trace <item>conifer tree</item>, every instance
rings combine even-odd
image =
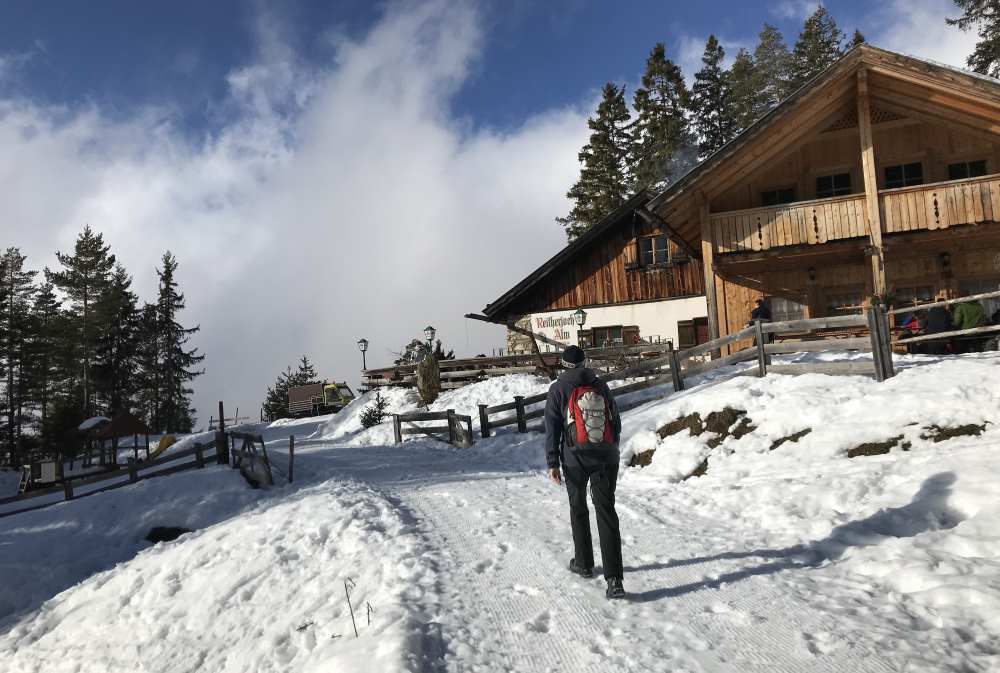
[[[288,417],[288,391],[291,386],[290,382],[295,375],[289,365],[285,371],[278,376],[273,386],[268,387],[263,407],[265,414],[270,421]]]
[[[27,379],[25,370],[28,363],[26,348],[30,338],[30,308],[35,290],[33,279],[36,273],[25,268],[25,257],[18,248],[10,247],[0,256],[0,359],[5,374],[3,408],[5,422],[4,442],[9,463],[17,466],[23,425],[25,420],[24,411]]]
[[[820,5],[806,21],[792,52],[790,75],[792,90],[800,87],[843,55],[844,35],[826,8]]]
[[[568,239],[572,241],[606,215],[626,201],[632,189],[629,167],[631,146],[630,129],[630,113],[624,97],[625,89],[609,82],[603,88],[601,101],[594,116],[587,121],[592,132],[590,139],[577,156],[582,166],[579,179],[566,194],[575,204],[568,216],[555,219],[566,231]]]
[[[37,427],[43,450],[50,454],[53,448],[53,431],[50,412],[58,393],[61,373],[69,369],[59,347],[68,342],[63,333],[64,328],[61,307],[51,283],[45,282],[39,286],[34,298],[30,316],[31,336],[28,350],[29,356],[29,376],[28,395],[38,416]]]
[[[136,402],[139,413],[151,428],[156,429],[161,427],[161,410],[160,393],[162,340],[157,307],[155,303],[146,303],[138,310],[136,327],[137,331],[136,357],[137,369],[137,393]]]
[[[73,254],[55,253],[63,269],[55,272],[46,270],[48,281],[65,294],[69,302],[67,317],[69,322],[71,343],[67,343],[67,351],[71,351],[78,363],[74,384],[80,391],[80,398],[85,416],[92,416],[94,412],[92,369],[97,337],[105,326],[99,322],[96,304],[107,288],[115,261],[100,233],[96,235],[88,224],[76,241]]]
[[[689,93],[679,67],[666,57],[664,43],[657,43],[647,59],[640,87],[636,90],[633,101],[636,114],[636,120],[633,129],[633,147],[635,184],[637,188],[648,188],[658,191],[665,188],[674,175],[685,170],[692,155],[693,140],[686,114],[686,109],[689,103]]]
[[[1000,77],[1000,4],[995,0],[954,0],[955,4],[963,13],[959,17],[945,19],[948,24],[957,26],[965,32],[976,27],[979,39],[973,51],[966,59],[967,65],[976,72],[994,77]]]
[[[790,75],[791,57],[782,35],[778,29],[771,25],[765,23],[758,36],[758,41],[753,54],[753,60],[758,90],[764,113],[780,103],[791,91],[789,79]]]
[[[162,268],[157,270],[159,281],[159,293],[157,303],[157,320],[161,338],[160,349],[160,421],[164,432],[190,432],[195,420],[190,404],[190,397],[193,391],[187,385],[203,372],[193,369],[205,358],[194,348],[185,348],[192,335],[201,327],[185,328],[178,321],[180,312],[185,308],[184,295],[178,292],[175,275],[178,265],[175,257],[168,251],[162,256]]]
[[[729,87],[729,110],[728,115],[732,119],[734,135],[741,132],[762,116],[767,110],[767,104],[761,93],[759,86],[759,76],[752,58],[746,50],[740,49],[732,65],[727,74]]]
[[[699,136],[699,152],[702,159],[716,151],[733,137],[735,128],[729,103],[729,89],[728,78],[721,65],[725,55],[724,50],[713,34],[709,36],[702,59],[703,67],[695,75],[695,82],[692,88],[691,106],[694,117],[694,124]]]
[[[866,42],[864,35],[856,28],[848,46],[848,50],[855,47]]]
[[[300,359],[297,369],[293,375],[289,378],[289,386],[294,387],[314,384],[323,382],[319,378],[313,365],[305,354]]]
[[[97,309],[101,323],[107,326],[98,336],[95,349],[94,379],[96,396],[102,401],[109,417],[131,409],[138,386],[135,374],[138,362],[139,331],[137,306],[138,298],[131,290],[132,278],[121,264],[117,264],[107,287],[98,302]]]

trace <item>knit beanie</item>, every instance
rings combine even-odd
[[[579,347],[574,345],[570,345],[565,350],[561,357],[562,365],[567,368],[576,368],[582,366],[584,363],[586,358],[584,350]]]

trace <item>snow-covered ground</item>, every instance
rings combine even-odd
[[[669,385],[624,418],[623,460],[653,449],[648,467],[621,469],[618,492],[629,601],[608,603],[601,579],[583,580],[565,571],[571,548],[565,492],[544,479],[541,437],[503,433],[461,451],[424,438],[392,447],[389,427],[360,428],[364,397],[335,416],[260,427],[275,465],[287,465],[287,437],[296,435],[295,484],[252,492],[226,467],[182,473],[0,521],[0,573],[0,658],[6,671],[785,671],[1000,671],[1000,476],[996,458],[1000,443],[1000,354],[900,358],[900,375],[881,385],[863,377],[718,377],[661,400]],[[446,393],[433,407],[463,412],[545,390],[544,380],[511,376]],[[740,437],[655,433],[668,422],[697,411],[702,419],[727,407],[743,411],[751,431]],[[181,525],[197,531],[154,547],[141,539],[151,525]],[[933,441],[934,427],[984,426],[983,433]],[[847,458],[848,449],[895,439],[887,454]],[[393,410],[413,410],[417,401],[406,391],[386,391]],[[356,639],[343,589],[349,579],[358,633]],[[702,477],[681,479],[702,463],[708,468]]]

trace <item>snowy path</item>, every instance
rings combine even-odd
[[[565,492],[547,482],[537,470],[516,470],[498,461],[496,472],[482,472],[480,461],[468,461],[450,452],[370,447],[361,452],[343,450],[320,454],[325,467],[371,483],[387,495],[423,535],[437,571],[439,596],[424,614],[440,627],[444,659],[436,669],[451,671],[671,671],[710,672],[897,671],[899,663],[883,655],[882,637],[870,634],[871,624],[856,617],[868,607],[856,604],[847,616],[820,604],[825,596],[811,576],[824,571],[808,565],[810,554],[781,553],[745,554],[752,547],[737,528],[665,506],[660,498],[652,507],[642,492],[633,492],[626,484],[618,491],[629,601],[608,603],[601,577],[586,581],[565,571],[571,548]]]

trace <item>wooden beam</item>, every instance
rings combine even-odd
[[[702,253],[698,251],[677,233],[668,223],[655,213],[648,210],[643,207],[635,211],[641,218],[649,224],[662,230],[669,239],[675,243],[692,258],[702,260]]]
[[[708,198],[701,194],[701,203],[699,208],[701,227],[702,264],[705,280],[705,289],[708,315],[709,339],[714,340],[720,338],[720,331],[714,265],[714,254],[715,250],[714,237],[711,225]],[[720,350],[716,350],[711,353],[714,359],[721,355]]]
[[[876,296],[885,297],[887,292],[884,263],[884,250],[882,242],[882,230],[871,124],[869,93],[866,68],[860,68],[857,75],[857,90],[858,124],[861,146],[861,161],[863,172],[869,230],[873,253],[871,257],[874,292]]]

